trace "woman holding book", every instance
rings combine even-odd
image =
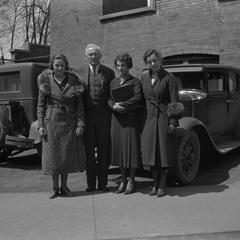
[[[135,192],[135,177],[136,171],[139,165],[139,131],[138,126],[139,122],[138,117],[138,110],[142,104],[142,90],[140,82],[136,77],[132,76],[129,72],[133,65],[132,62],[132,58],[128,53],[122,54],[116,57],[114,64],[120,76],[112,80],[110,87],[110,99],[108,103],[111,109],[113,110],[111,126],[111,137],[112,143],[111,164],[114,166],[120,166],[121,176],[121,183],[116,193],[120,193],[129,194]],[[128,173],[129,171],[129,180],[127,180]]]

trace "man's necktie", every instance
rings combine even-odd
[[[97,73],[97,71],[96,66],[93,66],[93,74],[96,75]]]

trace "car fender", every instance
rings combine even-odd
[[[220,152],[219,151],[211,136],[211,135],[204,123],[197,119],[192,117],[184,117],[180,119],[179,120],[179,126],[177,129],[177,136],[179,139],[185,135],[192,130],[196,131],[197,135],[198,135],[201,147],[201,152],[214,151]]]
[[[41,137],[38,130],[38,122],[37,120],[33,122],[30,127],[29,135],[29,139],[34,139],[34,144],[37,144],[41,142]]]
[[[204,124],[199,120],[193,117],[181,117],[183,118],[179,119],[179,129],[185,129],[186,133],[196,126],[201,126],[205,128],[207,130]]]

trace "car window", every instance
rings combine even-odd
[[[178,82],[179,90],[184,89],[194,89],[203,90],[205,89],[204,85],[203,76],[203,72],[175,72],[173,73],[176,78],[177,78]]]
[[[20,72],[12,72],[10,73],[1,73],[0,76],[0,92],[15,92],[20,91]]]
[[[210,92],[216,91],[220,91],[220,92],[224,91],[224,73],[222,72],[212,72],[207,74],[208,90]]]
[[[236,83],[238,83],[237,79],[238,81],[238,74],[235,72],[229,72],[229,92],[237,92],[238,90],[238,84]]]

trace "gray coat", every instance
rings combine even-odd
[[[38,79],[39,83],[39,89],[38,107],[37,111],[38,115],[38,123],[39,127],[45,127],[47,132],[47,136],[43,138],[43,145],[42,164],[43,172],[46,174],[52,174],[56,173],[58,174],[76,172],[84,169],[85,163],[82,138],[81,136],[76,137],[76,126],[85,126],[84,119],[84,111],[81,96],[81,92],[83,88],[80,84],[76,76],[69,73],[67,75],[68,81],[63,91],[62,92],[53,78],[52,70],[46,70],[40,74]]]
[[[178,89],[176,80],[173,75],[170,74],[163,69],[161,69],[159,73],[158,78],[152,86],[151,80],[151,76],[150,71],[146,71],[142,74],[141,81],[146,104],[146,110],[147,114],[146,119],[143,130],[141,143],[143,158],[143,164],[150,166],[169,167],[173,166],[174,159],[176,152],[176,139],[175,135],[170,135],[168,132],[168,127],[170,123],[176,126],[178,123],[177,119],[169,118],[167,114],[167,104],[171,102],[176,102],[178,98]]]

